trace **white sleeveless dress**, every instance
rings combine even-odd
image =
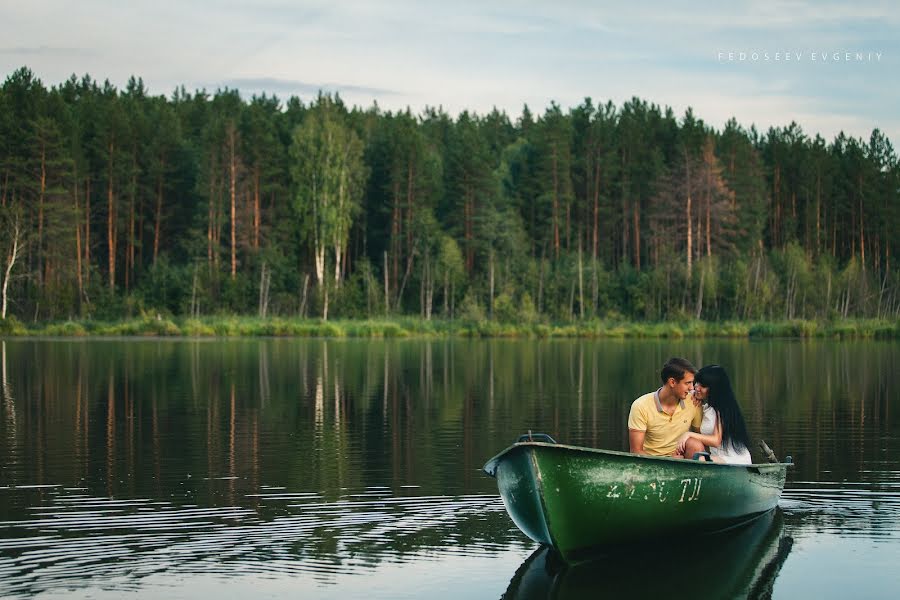
[[[733,464],[752,464],[752,460],[749,449],[743,447],[738,450],[731,444],[725,445],[718,447],[709,447],[710,456],[717,456],[723,459],[726,463]],[[700,433],[704,435],[710,435],[714,434],[718,416],[714,408],[704,403]]]

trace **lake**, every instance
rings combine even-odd
[[[563,341],[238,339],[234,340],[5,340],[0,343],[0,598],[84,598],[570,598],[620,596],[630,590],[711,597],[766,597],[895,598],[900,584],[900,428],[900,343],[772,340],[567,340]],[[479,470],[485,461],[528,431],[548,433],[563,443],[626,450],[626,418],[632,399],[658,386],[658,369],[669,356],[684,356],[698,366],[715,362],[728,368],[754,441],[763,437],[779,456],[792,455],[795,463],[777,511],[746,529],[713,538],[689,539],[671,549],[671,561],[698,560],[692,588],[674,590],[666,580],[647,582],[646,565],[660,557],[627,555],[585,568],[563,569],[515,528],[505,511],[494,481]]]

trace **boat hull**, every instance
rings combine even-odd
[[[555,547],[567,561],[612,545],[630,544],[651,538],[683,533],[710,533],[734,527],[770,510],[777,505],[785,480],[787,464],[726,465],[662,457],[656,457],[539,442],[522,442],[513,445],[489,461],[483,469],[496,478],[501,497],[512,520],[532,540]]]

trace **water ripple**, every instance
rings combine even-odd
[[[795,535],[800,537],[813,535],[817,533],[833,533],[848,537],[867,537],[876,540],[900,536],[900,482],[894,483],[887,477],[883,483],[853,482],[828,482],[806,481],[792,482],[791,487],[785,490],[780,504]]]
[[[176,574],[259,575],[310,573],[326,581],[341,575],[367,572],[380,563],[419,560],[432,554],[488,555],[508,550],[510,538],[518,538],[507,519],[501,499],[494,495],[441,496],[395,496],[385,487],[348,491],[335,501],[324,501],[322,494],[262,490],[244,496],[249,501],[262,501],[257,509],[239,506],[200,507],[140,499],[109,499],[57,489],[46,505],[31,507],[32,519],[0,522],[0,596],[30,595],[67,586],[91,586],[102,580],[106,590],[113,580],[115,589],[131,589],[139,578],[158,573]],[[279,511],[269,510],[274,503]]]

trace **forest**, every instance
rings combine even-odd
[[[900,235],[900,163],[887,135],[875,128],[867,140],[839,134],[830,142],[791,123],[762,132],[731,120],[719,131],[689,109],[682,115],[636,97],[619,106],[587,99],[571,109],[552,103],[537,114],[525,105],[519,114],[462,112],[454,117],[438,106],[394,111],[345,105],[338,94],[323,92],[308,100],[261,95],[246,99],[235,89],[151,95],[140,78],[132,77],[123,90],[85,75],[48,87],[25,66],[8,75],[0,89],[0,319],[34,323],[81,319],[111,320],[143,315],[197,318],[216,315],[364,319],[388,316],[509,323],[574,322],[602,319],[661,322],[668,321],[897,319],[900,315],[900,277],[895,258]]]

